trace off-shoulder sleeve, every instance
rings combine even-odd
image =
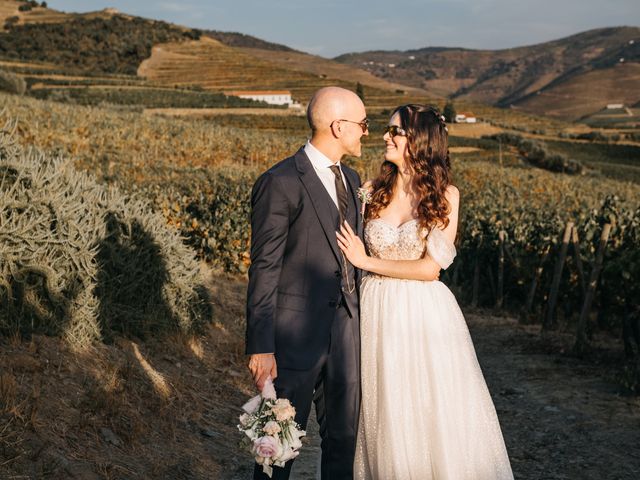
[[[427,237],[427,252],[430,257],[444,269],[448,268],[452,263],[457,253],[454,245],[445,235],[443,231],[437,228],[433,228]]]

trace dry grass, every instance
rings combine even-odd
[[[18,16],[20,12],[18,11],[19,3],[14,0],[0,0],[0,28],[4,29],[4,24],[6,19],[14,16]]]
[[[31,478],[32,472],[39,472],[39,478],[147,478],[198,479],[221,478],[233,472],[246,476],[251,462],[237,448],[238,433],[235,427],[239,407],[253,392],[243,356],[243,323],[245,280],[211,271],[203,265],[203,273],[213,294],[216,322],[200,337],[175,336],[162,342],[141,343],[119,338],[111,345],[99,345],[87,350],[73,351],[60,339],[36,336],[29,340],[0,340],[0,403],[0,478]]]
[[[422,98],[433,95],[422,89],[411,87],[398,83],[393,83],[375,76],[364,70],[346,64],[340,63],[321,57],[301,52],[278,51],[248,48],[241,48],[241,50],[253,56],[270,62],[277,66],[291,71],[302,72],[316,76],[342,80],[350,83],[359,82],[365,87],[365,91],[368,104],[375,106],[379,104],[381,100],[388,105],[390,93],[399,90],[406,91],[411,97]],[[366,93],[370,87],[373,91]]]
[[[72,15],[62,12],[47,8],[38,7],[34,8],[30,11],[24,12],[20,12],[18,9],[21,3],[14,0],[0,0],[0,28],[3,28],[6,19],[10,17],[17,16],[19,20],[18,24],[35,23],[56,23],[63,22],[73,17]]]
[[[539,115],[545,115],[563,118],[576,119],[600,110],[610,103],[622,103],[626,105],[633,105],[640,100],[640,63],[624,63],[611,68],[596,70],[577,76],[543,91],[536,95],[518,103],[518,107]]]
[[[474,124],[451,124],[448,126],[450,135],[455,136],[474,138],[479,138],[485,135],[492,135],[504,131],[502,129],[483,122],[479,122]]]
[[[304,110],[292,109],[258,108],[144,108],[143,115],[157,115],[171,117],[206,117],[220,115],[258,115],[281,116],[296,116],[305,115]]]
[[[106,9],[98,11],[81,14],[69,13],[49,8],[36,7],[29,11],[24,12],[20,12],[18,8],[21,2],[14,0],[0,0],[0,25],[3,26],[6,19],[12,16],[18,16],[19,20],[18,24],[47,23],[62,23],[74,18],[81,17],[86,19],[99,18],[110,18],[118,12],[112,9]]]
[[[227,46],[207,36],[195,41],[157,45],[153,48],[151,57],[143,62],[138,69],[138,75],[160,84],[186,86],[198,85],[211,91],[267,89],[289,90],[297,101],[306,102],[315,90],[324,86],[337,85],[354,90],[357,81],[366,79],[369,83],[365,93],[368,104],[389,106],[425,98],[427,92],[373,79],[371,75],[352,67],[343,66],[324,58],[317,67],[312,67],[313,55],[274,52],[264,55],[262,50],[236,48]],[[407,94],[394,92],[396,87],[402,90],[407,90]],[[302,62],[298,67],[292,68],[298,59]],[[317,73],[316,69],[325,70],[330,73]]]

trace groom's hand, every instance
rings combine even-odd
[[[259,354],[252,354],[249,361],[248,367],[252,375],[258,389],[262,391],[266,378],[270,376],[274,381],[277,376],[277,367],[274,354],[270,353],[263,353]]]

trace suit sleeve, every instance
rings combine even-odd
[[[251,265],[249,271],[249,280],[247,301],[246,354],[275,353],[275,318],[278,286],[289,227],[289,205],[279,178],[268,172],[258,179],[253,187],[251,201]]]

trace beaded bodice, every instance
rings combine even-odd
[[[410,220],[397,227],[379,218],[367,222],[364,233],[365,241],[371,255],[379,258],[393,260],[411,260],[418,259],[422,256],[424,249],[424,239],[418,235],[419,227],[417,219]]]
[[[428,255],[444,269],[449,267],[456,255],[456,248],[440,229],[433,228],[427,236],[421,228],[417,219],[410,220],[396,227],[377,217],[367,222],[364,233],[365,242],[371,255],[378,258],[390,260],[416,260],[422,257],[426,247]]]

